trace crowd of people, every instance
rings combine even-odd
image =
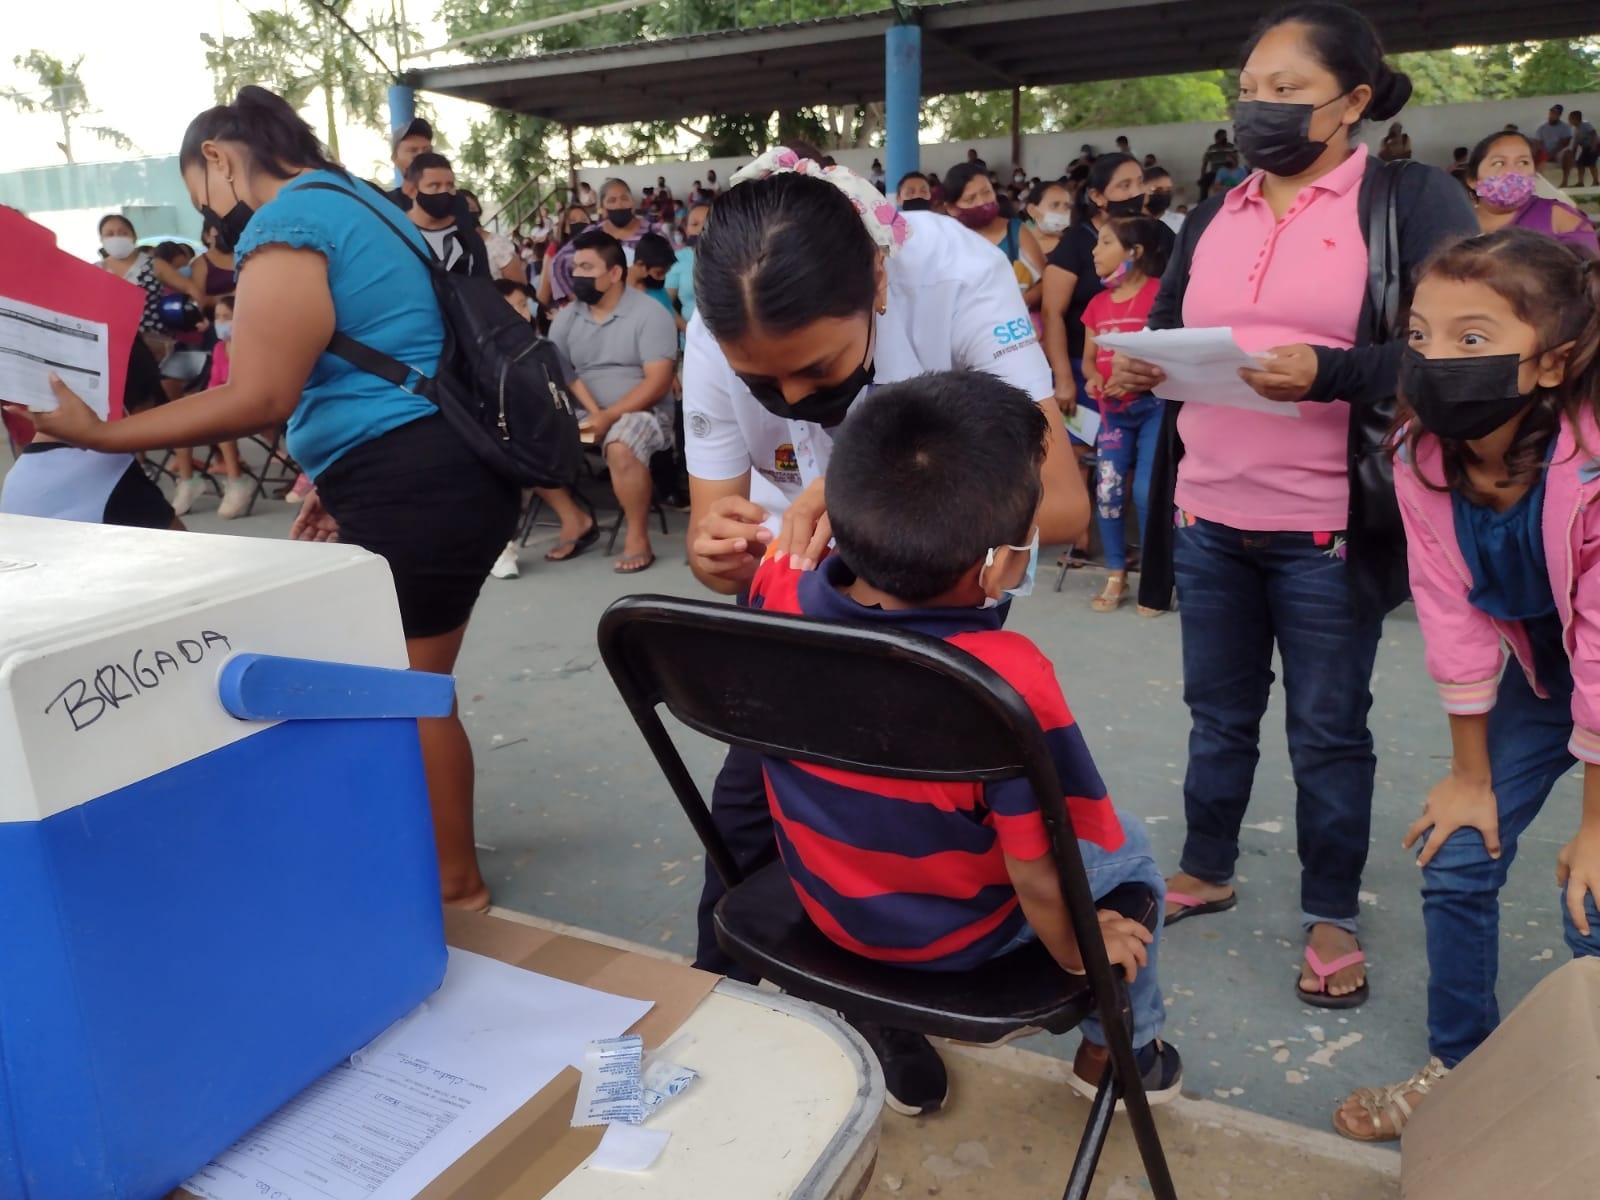
[[[1520,836],[1573,763],[1584,763],[1584,814],[1559,859],[1566,935],[1575,954],[1600,954],[1600,674],[1593,656],[1593,452],[1600,442],[1600,246],[1583,212],[1541,189],[1542,170],[1596,174],[1595,127],[1558,106],[1533,134],[1494,129],[1446,170],[1414,162],[1410,138],[1396,121],[1374,155],[1359,138],[1363,122],[1393,120],[1411,96],[1366,18],[1342,4],[1311,2],[1269,16],[1243,49],[1235,121],[1204,149],[1194,208],[1174,204],[1173,175],[1150,155],[1085,148],[1058,178],[1001,177],[973,152],[941,176],[861,177],[803,144],[772,149],[721,184],[710,169],[685,197],[611,177],[508,235],[490,229],[422,119],[397,132],[392,151],[403,183],[384,198],[332,161],[288,103],[254,86],[194,119],[179,160],[203,229],[201,249],[141,246],[124,216],[101,222],[103,265],[146,293],[125,418],[104,422],[56,380],[56,412],[6,411],[38,435],[6,482],[5,510],[171,526],[198,495],[192,448],[216,446],[224,513],[247,485],[234,438],[282,427],[305,480],[293,536],[355,543],[389,561],[413,668],[451,672],[484,580],[519,573],[513,530],[529,503],[547,504],[561,525],[547,562],[570,561],[599,539],[594,516],[566,486],[524,495],[472,453],[428,398],[327,349],[336,331],[431,377],[446,339],[430,270],[482,278],[551,343],[585,435],[609,473],[627,530],[617,573],[650,569],[652,502],[688,507],[690,570],[709,589],[761,608],[934,632],[982,659],[1021,691],[1046,731],[1097,899],[1132,881],[1155,897],[1155,930],[1119,911],[1100,914],[1106,951],[1132,984],[1137,1059],[1153,1100],[1176,1094],[1182,1062],[1163,1040],[1157,951],[1170,926],[1236,909],[1240,829],[1251,801],[1275,654],[1281,660],[1301,868],[1297,1004],[1348,1010],[1372,996],[1359,930],[1376,773],[1370,686],[1385,616],[1412,594],[1453,742],[1452,764],[1406,837],[1422,868],[1430,1060],[1406,1080],[1356,1090],[1333,1119],[1347,1137],[1385,1141],[1496,1025],[1497,896]],[[744,871],[782,859],[818,928],[855,953],[925,970],[972,968],[1038,939],[1067,971],[1082,970],[1038,808],[1025,787],[887,789],[868,776],[817,773],[732,749],[716,778],[712,817]],[[1047,659],[1022,636],[1003,633],[1008,601],[1032,590],[1041,545],[1065,545],[1064,567],[1085,559],[1094,519],[1108,572],[1091,611],[1111,615],[1135,596],[1144,617],[1178,609],[1189,733],[1183,854],[1163,876],[1139,824],[1117,814]],[[1259,363],[1242,382],[1295,415],[1163,398],[1163,372],[1103,345],[1116,332],[1227,327]],[[487,906],[472,837],[473,754],[459,718],[420,721],[446,904]],[[863,1024],[898,1111],[934,1112],[947,1096],[945,1067],[919,1034]],[[708,869],[699,915],[699,965],[739,977],[710,928],[724,882]],[[178,447],[176,501],[153,500],[133,455]],[[1107,1066],[1103,1031],[1088,1022],[1072,1083],[1090,1094]],[[1368,230],[1388,226],[1395,244],[1368,245]]]

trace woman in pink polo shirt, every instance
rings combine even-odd
[[[1300,907],[1307,943],[1296,1000],[1324,1007],[1355,1007],[1369,994],[1357,931],[1358,895],[1368,847],[1375,765],[1369,718],[1371,676],[1384,614],[1406,596],[1404,544],[1382,448],[1392,416],[1400,352],[1369,293],[1369,226],[1387,227],[1373,192],[1392,183],[1397,233],[1384,308],[1437,245],[1477,228],[1463,190],[1442,172],[1416,163],[1379,164],[1353,136],[1363,118],[1392,118],[1409,98],[1411,82],[1385,65],[1377,35],[1363,16],[1340,4],[1314,3],[1287,7],[1264,22],[1246,47],[1234,140],[1256,170],[1243,185],[1206,201],[1184,224],[1149,327],[1230,327],[1246,351],[1268,354],[1262,369],[1242,374],[1266,399],[1295,403],[1298,419],[1206,404],[1168,405],[1164,447],[1153,476],[1152,513],[1174,508],[1175,526],[1149,521],[1140,601],[1153,608],[1169,608],[1174,580],[1180,596],[1185,696],[1192,718],[1185,794],[1187,833],[1179,873],[1169,879],[1167,923],[1232,908],[1239,830],[1249,802],[1271,684],[1274,643],[1282,660],[1302,873]],[[1162,374],[1148,364],[1119,359],[1111,387],[1122,392],[1161,392]]]

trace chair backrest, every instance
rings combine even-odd
[[[1091,903],[1055,767],[1037,719],[1018,692],[984,663],[939,639],[909,631],[837,623],[662,596],[632,596],[613,603],[599,622],[599,644],[604,662],[718,871],[731,887],[742,877],[711,822],[703,799],[660,720],[657,706],[664,705],[685,725],[722,742],[774,757],[881,776],[948,782],[984,782],[1025,776],[1033,787],[1054,845],[1068,904]]]

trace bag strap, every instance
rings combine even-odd
[[[336,329],[325,350],[329,353],[346,361],[358,369],[376,376],[408,392],[414,393],[426,377],[416,369]],[[299,190],[324,190],[344,195],[368,208],[431,272],[438,269],[437,260],[420,250],[385,213],[358,193],[327,182],[313,181],[300,185]]]
[[[1399,251],[1397,198],[1400,175],[1411,163],[1407,160],[1399,160],[1379,165],[1373,176],[1367,220],[1366,237],[1369,253],[1368,300],[1372,315],[1368,341],[1375,345],[1389,341],[1399,311],[1402,285]]]

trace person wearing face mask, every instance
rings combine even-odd
[[[693,206],[687,212],[684,224],[684,247],[676,252],[676,258],[666,277],[666,292],[674,307],[675,320],[680,333],[680,349],[683,335],[695,312],[694,267],[696,250],[710,211],[710,205],[701,203]]]
[[[1096,157],[1074,202],[1072,223],[1048,259],[1041,290],[1043,344],[1053,372],[1055,401],[1068,416],[1082,403],[1094,410],[1098,405],[1085,391],[1082,364],[1084,349],[1083,312],[1091,298],[1103,289],[1092,260],[1101,231],[1110,220],[1141,216],[1144,210],[1142,167],[1130,154],[1112,153]]]
[[[582,424],[600,446],[626,526],[623,554],[614,564],[616,574],[631,575],[648,569],[656,561],[649,534],[653,458],[673,446],[673,404],[670,394],[677,373],[676,326],[665,308],[628,283],[629,269],[619,242],[602,229],[588,229],[574,240],[574,302],[556,316],[549,338],[572,365],[574,378],[582,382],[599,406]],[[539,489],[539,494],[561,520],[561,539],[545,558],[553,562],[566,561],[580,554],[599,537],[593,517],[581,510],[566,489]],[[655,239],[669,255],[672,249],[657,235]]]
[[[458,217],[464,214],[471,228],[483,244],[490,274],[496,279],[506,279],[518,282],[527,282],[526,268],[512,239],[482,224],[483,207],[475,193],[467,189],[457,188]]]
[[[1144,167],[1143,180],[1145,195],[1145,215],[1160,221],[1175,235],[1182,227],[1184,216],[1172,210],[1173,194],[1173,181],[1169,172],[1158,164]],[[1167,248],[1170,254],[1170,244]]]
[[[1386,119],[1402,110],[1411,82],[1388,66],[1367,18],[1341,4],[1294,4],[1264,20],[1245,47],[1235,141],[1258,170],[1242,185],[1206,200],[1184,221],[1148,327],[1230,327],[1239,344],[1263,364],[1240,375],[1263,398],[1297,406],[1298,419],[1201,403],[1167,404],[1152,486],[1138,600],[1150,609],[1170,608],[1174,578],[1179,592],[1185,697],[1192,719],[1184,796],[1187,831],[1179,871],[1168,879],[1167,924],[1236,907],[1234,875],[1272,681],[1274,646],[1281,657],[1301,868],[1299,907],[1306,942],[1292,999],[1298,1004],[1347,1009],[1370,994],[1357,933],[1361,879],[1368,851],[1376,761],[1368,720],[1371,676],[1385,614],[1406,596],[1403,538],[1385,465],[1401,348],[1372,297],[1372,254],[1384,251],[1381,294],[1400,308],[1415,270],[1442,244],[1475,230],[1463,190],[1442,171],[1418,163],[1380,164],[1354,136],[1363,117]],[[1118,354],[1108,388],[1123,393],[1162,393],[1162,372]],[[1367,246],[1366,230],[1393,219],[1394,249]],[[1391,190],[1392,218],[1372,198],[1380,178]]]
[[[69,444],[115,453],[211,443],[287,424],[288,450],[317,486],[304,497],[291,534],[299,540],[338,540],[382,556],[392,575],[410,666],[426,672],[451,674],[476,600],[490,567],[517,525],[518,489],[485,464],[430,400],[327,352],[335,330],[432,376],[444,345],[445,329],[428,269],[419,257],[428,244],[406,215],[382,203],[372,210],[355,197],[381,195],[330,159],[310,128],[284,99],[262,88],[246,86],[231,103],[206,110],[189,123],[178,160],[191,201],[238,259],[237,322],[227,348],[231,369],[228,383],[113,422],[104,422],[57,378],[50,381],[60,405],[54,412],[26,414],[41,431]],[[473,834],[473,759],[465,729],[456,715],[417,722],[439,857],[441,900],[449,906],[483,910],[491,901],[476,859]],[[410,241],[419,254],[396,253],[396,233]]]
[[[662,305],[676,325],[677,312],[667,291],[667,277],[678,257],[669,240],[658,233],[645,234],[636,246],[634,259],[627,274],[629,286],[641,291],[648,297]]]
[[[141,288],[146,295],[138,332],[158,364],[172,352],[174,344],[173,336],[162,315],[161,302],[167,291],[189,296],[200,304],[205,296],[199,283],[137,244],[137,236],[131,221],[120,214],[112,213],[101,218],[98,228],[101,244],[101,257],[97,265]]]
[[[404,189],[414,203],[407,213],[436,257],[449,272],[493,278],[486,246],[469,220],[457,192],[453,169],[448,159],[433,153],[416,155],[406,171]]]
[[[989,175],[973,164],[963,164],[951,169],[944,181],[945,195],[955,198],[947,210],[957,221],[1000,249],[1013,268],[1013,272],[1023,293],[1024,303],[1031,311],[1039,302],[1045,256],[1032,232],[1020,217],[1011,216],[996,193]]]
[[[563,306],[570,300],[572,279],[573,239],[592,224],[590,211],[578,204],[566,208],[558,222],[555,235],[548,240],[546,248],[547,264],[541,275],[537,293],[539,308],[547,313]]]
[[[1415,288],[1401,378],[1403,428],[1396,456],[1395,480],[1427,670],[1438,688],[1451,740],[1450,766],[1405,834],[1402,846],[1419,851],[1428,972],[1426,1015],[1430,1059],[1402,1083],[1356,1089],[1333,1115],[1337,1132],[1362,1141],[1396,1140],[1436,1085],[1491,1035],[1498,1024],[1499,895],[1515,858],[1536,857],[1529,871],[1554,871],[1563,889],[1558,911],[1567,946],[1576,957],[1600,955],[1600,665],[1594,652],[1600,495],[1591,449],[1600,443],[1600,265],[1536,232],[1510,228],[1456,244],[1432,261]],[[1558,784],[1581,762],[1582,803],[1576,822],[1567,794],[1537,841],[1525,838]],[[1575,827],[1577,831],[1556,855],[1548,847]]]
[[[726,595],[745,592],[768,550],[794,567],[816,567],[829,541],[825,479],[834,431],[855,405],[870,405],[872,388],[937,370],[967,367],[997,376],[1048,405],[1052,384],[1011,269],[995,250],[942,214],[900,211],[848,168],[822,166],[812,148],[794,145],[769,152],[739,172],[717,203],[696,250],[696,314],[685,337],[684,396],[691,506],[690,568],[706,587]],[[712,793],[713,818],[745,870],[776,860],[777,851],[758,758],[732,750]],[[918,1035],[872,1027],[863,1030],[883,1065],[892,1106],[904,1113],[935,1112],[947,1098],[948,1076],[930,1044]],[[1077,539],[1089,523],[1088,497],[1069,451],[1059,413],[1049,403],[1042,500],[1036,520],[1043,543]],[[701,901],[697,962],[747,980],[750,974],[717,949],[709,918],[723,887],[709,871]]]
[[[600,190],[601,217],[605,231],[623,247],[627,262],[631,266],[639,240],[646,234],[664,232],[654,221],[636,211],[635,201],[629,185],[621,179],[613,178],[605,181]]]
[[[1479,230],[1486,233],[1513,226],[1540,232],[1588,253],[1600,253],[1595,227],[1585,214],[1565,202],[1537,195],[1536,149],[1533,141],[1521,132],[1499,132],[1480,141],[1468,159],[1466,181],[1475,197]]]
[[[1029,228],[1038,246],[1041,258],[1046,261],[1055,250],[1070,225],[1073,197],[1071,192],[1064,182],[1058,180],[1037,183],[1027,195],[1025,208]],[[1042,338],[1043,330],[1042,297],[1042,282],[1034,300],[1029,306],[1029,314],[1036,333]]]
[[[933,207],[933,193],[928,177],[918,172],[913,171],[906,174],[899,182],[896,193],[897,206],[904,212],[917,211],[930,211]]]

